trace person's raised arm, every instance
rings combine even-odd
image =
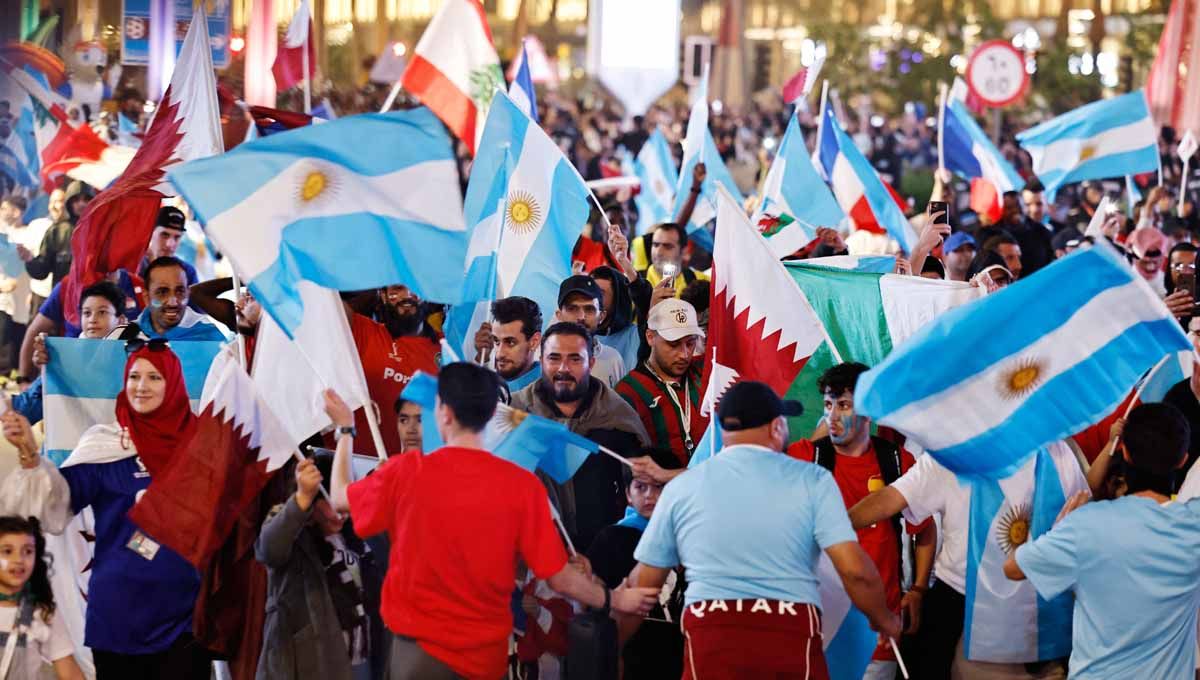
[[[1087,475],[1088,486],[1093,496],[1102,497],[1102,493],[1114,453],[1124,426],[1124,419],[1117,419],[1110,428],[1110,436],[1107,443],[1090,465]]]
[[[929,254],[951,233],[951,228],[948,222],[938,223],[938,219],[944,216],[943,211],[935,213],[931,212],[932,201],[927,208],[923,228],[910,256],[911,273],[918,276],[923,269],[924,263]]]
[[[68,482],[54,465],[42,458],[28,419],[14,411],[9,411],[0,416],[3,437],[17,450],[20,467],[7,475],[0,484],[0,515],[34,516],[38,518],[47,532],[57,535],[62,533],[73,514],[71,510],[72,493]]]
[[[369,315],[372,307],[377,299],[378,292],[374,290],[361,292],[350,299],[343,299],[343,306],[345,310],[348,323],[353,323],[353,318],[355,314]]]
[[[19,374],[29,380],[36,378],[37,372],[33,359],[36,339],[42,334],[52,334],[56,332],[56,325],[52,320],[39,312],[30,323],[27,328],[20,348],[19,367]]]
[[[875,565],[857,541],[846,541],[829,547],[825,551],[842,581],[846,591],[854,605],[867,616],[873,629],[888,637],[897,638],[901,633],[899,618],[889,610],[883,585]]]
[[[219,296],[233,289],[232,277],[225,277],[202,282],[192,285],[189,290],[189,299],[191,303],[202,310],[212,318],[236,333],[237,327],[236,305],[233,301],[220,298]]]
[[[335,456],[332,464],[330,486],[330,503],[334,510],[340,512],[350,512],[350,507],[347,491],[348,486],[353,482],[352,461],[353,437],[348,434],[342,434],[338,436]],[[336,392],[330,389],[324,392],[325,411],[338,429],[352,427],[354,422],[352,412]]]
[[[696,202],[701,192],[703,183],[706,177],[706,168],[704,163],[700,162],[694,165],[693,169],[692,184],[687,198],[681,207],[680,213],[676,217],[675,222],[685,229],[690,221],[695,208]]]
[[[900,492],[889,486],[875,493],[870,494],[850,508],[849,515],[852,525],[855,530],[870,526],[891,517],[905,509],[908,505],[907,501]]]

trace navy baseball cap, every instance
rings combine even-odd
[[[564,280],[560,286],[558,296],[558,305],[560,309],[566,300],[571,294],[578,293],[584,294],[593,299],[603,302],[603,293],[594,279],[590,275],[572,275]]]
[[[733,431],[751,429],[769,423],[779,416],[799,416],[804,412],[801,402],[781,399],[766,383],[751,381],[740,381],[727,390],[721,398],[718,410],[718,421],[722,430]]]
[[[973,249],[978,249],[976,241],[970,234],[961,231],[953,233],[944,240],[942,253],[949,253],[954,251],[964,245],[970,245]]]

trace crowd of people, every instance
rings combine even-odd
[[[76,315],[64,313],[63,280],[71,270],[71,234],[94,191],[77,180],[51,192],[43,215],[19,192],[0,199],[0,229],[14,246],[21,266],[0,273],[0,316],[10,385],[0,424],[19,461],[0,488],[0,678],[33,678],[48,665],[60,680],[85,677],[48,576],[56,561],[44,540],[86,509],[96,522],[84,640],[98,679],[209,678],[218,659],[240,678],[542,678],[828,678],[822,584],[832,578],[879,636],[863,678],[919,678],[1196,678],[1200,580],[1200,474],[1200,370],[1174,387],[1160,404],[1144,404],[1102,423],[1103,450],[1089,451],[1082,438],[1064,440],[1033,456],[993,489],[957,475],[856,411],[854,394],[863,363],[839,362],[817,381],[825,415],[814,433],[789,429],[802,406],[751,380],[733,385],[710,414],[704,408],[711,260],[686,229],[707,170],[702,162],[683,181],[693,189],[676,219],[642,230],[630,189],[608,192],[585,226],[552,310],[522,296],[495,299],[465,361],[447,361],[441,343],[446,307],[417,297],[410,281],[341,295],[373,405],[353,412],[333,390],[320,395],[332,427],[304,443],[305,458],[279,473],[246,519],[253,559],[240,563],[237,645],[213,645],[213,579],[142,531],[127,514],[197,428],[176,349],[183,343],[241,337],[251,364],[263,310],[228,278],[201,277],[188,241],[187,207],[162,206],[139,271],[119,271],[82,291]],[[949,219],[909,202],[919,242],[896,258],[895,273],[969,283],[991,293],[1018,282],[1075,250],[1106,241],[1157,292],[1200,349],[1195,263],[1200,231],[1193,201],[1172,193],[1174,132],[1162,132],[1163,170],[1125,210],[1106,208],[1115,188],[1093,181],[1069,188],[1051,205],[1014,142],[999,145],[1029,183],[1002,196],[998,214],[974,211],[961,180],[936,167],[936,126],[912,108],[890,123],[863,113],[849,132],[886,180],[898,186],[907,170],[934,171],[933,201],[945,201]],[[1011,533],[1003,575],[1048,602],[1071,592],[1065,614],[1050,622],[1071,642],[1021,658],[976,652],[969,606],[970,506],[979,496],[1030,478],[1040,465],[1054,471],[1065,500],[1055,526],[1033,538],[1030,526]],[[56,465],[42,454],[43,366],[56,360],[46,336],[122,340],[128,356],[113,418],[88,429],[65,461]],[[627,124],[610,105],[590,109],[563,97],[548,97],[541,121],[587,180],[620,175],[623,153],[636,153],[656,127],[678,142],[686,109],[661,106]],[[484,451],[484,431],[500,405],[556,421],[615,454],[590,456],[567,482],[524,470]],[[720,111],[711,120],[718,149],[740,184],[755,187],[792,112],[757,105],[749,112]],[[894,244],[825,224],[793,260],[896,251]],[[401,395],[417,371],[437,375],[437,406],[429,411]],[[719,455],[688,469],[713,421],[723,436]],[[370,474],[357,479],[353,453],[388,458]],[[991,649],[1034,631],[992,630]],[[368,409],[378,416],[385,452],[368,435]],[[1012,506],[1031,505],[1044,490],[1031,483]],[[813,115],[800,111],[801,128],[812,135]],[[432,429],[445,445],[423,451]]]

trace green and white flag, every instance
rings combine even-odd
[[[813,264],[803,261],[787,261],[784,265],[807,297],[844,361],[855,361],[871,366],[878,364],[899,344],[944,312],[983,296],[982,289],[965,283],[933,280],[920,277],[859,271]],[[823,402],[816,385],[819,377],[836,363],[826,342],[812,355],[788,390],[786,398],[800,400],[804,405],[804,414],[791,420],[792,439],[808,438],[822,416]]]

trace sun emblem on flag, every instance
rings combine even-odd
[[[660,179],[657,178],[653,181],[652,186],[653,192],[656,194],[662,194],[667,191],[667,187],[665,183]]]
[[[1094,145],[1089,144],[1082,147],[1079,156],[1079,162],[1083,162],[1092,158],[1096,155],[1097,149]]]
[[[1028,357],[1020,360],[1011,368],[1003,373],[1000,380],[1000,393],[1007,398],[1022,398],[1034,391],[1041,384],[1045,367],[1042,361]]]
[[[1010,554],[1018,547],[1027,542],[1030,534],[1030,509],[1028,505],[1011,506],[998,521],[996,538],[999,546],[1006,554]]]
[[[295,192],[298,202],[307,206],[321,203],[331,198],[336,193],[337,183],[332,173],[327,168],[311,166],[301,170],[297,175],[297,181]]]
[[[507,203],[507,223],[510,229],[519,234],[527,234],[533,232],[541,226],[542,216],[542,208],[531,193],[518,190],[510,193]]]

